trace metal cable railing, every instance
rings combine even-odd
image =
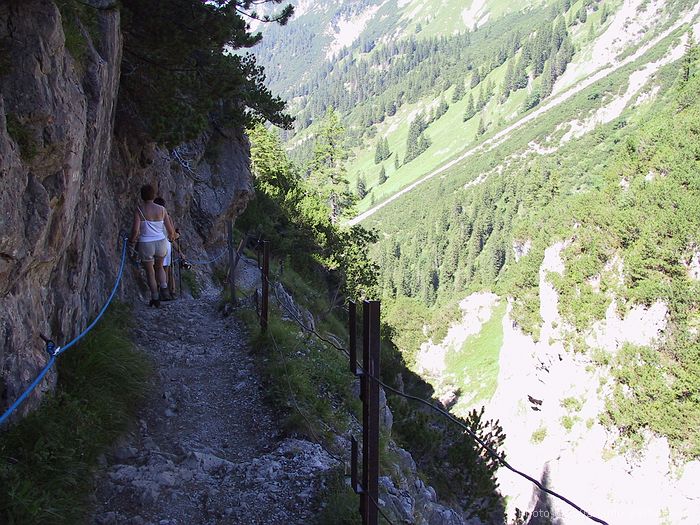
[[[482,449],[505,468],[531,482],[540,490],[558,499],[596,523],[603,525],[609,525],[606,521],[593,515],[571,500],[555,491],[548,488],[535,478],[513,467],[505,458],[490,447],[469,427],[453,415],[428,400],[408,394],[388,385],[373,374],[365,373],[361,366],[356,364],[361,371],[363,375],[393,394],[425,405],[465,431]],[[294,322],[304,331],[313,335],[321,341],[346,355],[352,358],[352,352],[320,334],[317,330],[306,325],[278,295],[276,287],[272,286],[273,293],[279,306],[285,310],[290,319]],[[269,259],[267,264],[258,265],[262,272],[261,281],[265,284],[269,284]],[[384,515],[383,518],[392,523]],[[381,511],[377,504],[377,509]]]

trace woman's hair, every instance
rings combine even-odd
[[[154,199],[154,203],[161,206],[165,207],[165,202],[163,198],[162,197],[158,197]]]
[[[155,190],[152,185],[148,184],[142,186],[140,192],[142,200],[145,201],[153,200],[155,196]]]

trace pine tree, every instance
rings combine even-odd
[[[171,147],[197,137],[209,126],[213,116],[221,128],[232,126],[245,126],[261,118],[284,128],[291,128],[291,118],[283,113],[285,102],[271,94],[265,85],[263,72],[251,54],[227,52],[251,47],[260,41],[262,34],[250,32],[246,20],[251,14],[252,2],[242,0],[210,3],[199,0],[182,0],[167,3],[160,0],[121,0],[119,4],[122,33],[124,37],[123,71],[130,71],[120,78],[120,98],[139,115],[139,119],[148,138]],[[260,17],[264,21],[286,23],[294,10],[290,4],[278,14]],[[280,4],[272,0],[258,4]],[[60,2],[68,6],[80,2]]]
[[[399,157],[397,152],[394,159],[394,167],[396,172],[398,170],[400,166],[400,162]]]
[[[507,60],[508,56],[506,48],[504,46],[500,46],[496,54],[496,58],[493,65],[494,65],[493,70],[501,65]]]
[[[486,82],[485,95],[486,100],[487,104],[488,102],[492,97],[494,93],[495,89],[495,83],[493,79],[489,79],[487,83]]]
[[[552,32],[552,44],[554,48],[559,49],[567,35],[566,25],[564,19],[564,17],[560,15],[556,19],[554,24],[554,28]]]
[[[380,138],[376,146],[374,159],[374,163],[377,164],[381,163],[383,159],[382,141]]]
[[[419,154],[423,152],[428,149],[431,145],[432,144],[429,138],[423,133],[421,133],[418,143],[418,148]]]
[[[486,129],[484,122],[483,116],[481,116],[479,122],[476,134],[477,138],[482,136],[485,133]]]
[[[468,100],[467,106],[463,117],[463,121],[465,122],[471,119],[476,113],[477,112],[474,104],[474,100],[472,94],[470,93]]]
[[[516,54],[521,47],[521,37],[519,31],[516,31],[512,38],[510,49],[510,55],[513,56]]]
[[[312,186],[316,188],[323,199],[329,205],[329,215],[332,223],[336,223],[342,212],[353,204],[354,198],[347,188],[348,182],[346,177],[345,162],[347,158],[347,153],[343,146],[345,135],[345,129],[333,107],[329,105],[316,138],[313,157],[310,167],[309,180]]]
[[[422,151],[420,144],[420,139],[424,130],[425,130],[427,126],[423,114],[419,113],[411,123],[409,127],[406,146],[406,153],[404,159],[404,164],[408,163],[419,155]]]
[[[550,51],[552,39],[552,30],[551,23],[547,20],[541,24],[537,31],[533,48],[532,56],[533,76],[536,77],[542,73],[544,69],[544,63],[548,56]]]
[[[380,185],[384,184],[387,180],[386,171],[384,165],[382,165],[379,173],[378,180],[378,184]]]
[[[376,147],[375,151],[374,164],[380,164],[384,160],[388,159],[391,155],[389,148],[388,140],[385,136],[384,138],[379,138]]]
[[[408,162],[414,158],[417,154],[417,149],[418,137],[420,133],[420,126],[419,122],[422,118],[421,113],[410,123],[408,133],[406,147],[405,162]]]
[[[288,157],[278,134],[268,129],[261,123],[257,123],[256,125],[248,129],[246,133],[250,141],[251,167],[255,177],[256,191],[260,190],[264,194],[276,199],[284,199],[285,194],[298,184],[298,175]]]
[[[542,99],[547,97],[552,93],[555,77],[554,69],[554,65],[552,59],[545,64],[545,68],[541,78],[540,97]]]
[[[517,61],[514,71],[512,86],[513,91],[515,91],[527,87],[528,83],[528,77],[526,69],[526,62],[522,58]]]
[[[502,88],[502,101],[504,101],[508,98],[512,88],[514,70],[513,63],[513,59],[508,60],[504,77]]]
[[[440,118],[448,111],[449,107],[449,106],[445,100],[441,97],[440,101],[435,111],[434,121]]]
[[[460,78],[457,82],[452,97],[452,102],[454,103],[460,101],[464,97],[465,93],[465,89],[464,80]]]
[[[556,73],[555,78],[557,78],[563,74],[566,69],[568,64],[573,57],[574,53],[574,49],[573,45],[569,36],[567,35],[564,40],[559,50],[556,55],[555,60],[555,69]]]
[[[685,53],[682,62],[682,66],[681,77],[683,82],[688,82],[692,75],[693,66],[698,57],[698,46],[696,45],[692,30],[691,30],[688,35],[685,47]]]
[[[487,101],[485,93],[483,84],[482,84],[479,90],[476,107],[477,111],[481,111],[486,105]]]
[[[356,194],[358,199],[363,199],[367,194],[366,186],[366,182],[363,174],[361,173],[358,177],[356,185]]]
[[[522,111],[527,111],[533,108],[538,105],[541,99],[541,95],[539,90],[535,89],[529,94],[528,94],[523,103]]]
[[[473,88],[477,86],[481,81],[481,74],[479,68],[475,68],[472,73],[472,76],[470,82],[470,88]]]

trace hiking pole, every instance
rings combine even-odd
[[[182,260],[180,260],[178,266],[178,270],[179,290],[179,298],[182,299]]]
[[[177,251],[178,255],[178,269],[179,291],[179,298],[182,299],[182,270],[183,258],[180,246],[180,239],[178,235],[178,237],[173,243]],[[179,235],[179,229],[175,229],[176,233]]]

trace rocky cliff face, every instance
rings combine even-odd
[[[68,341],[85,326],[104,302],[116,277],[120,253],[119,230],[128,230],[141,184],[156,184],[183,235],[183,241],[192,256],[221,240],[224,220],[240,214],[253,192],[248,160],[248,144],[240,133],[203,137],[194,143],[181,146],[175,155],[132,134],[115,132],[122,46],[119,12],[103,1],[93,0],[89,29],[77,19],[69,22],[52,0],[12,0],[0,3],[0,411],[15,400],[48,359],[38,333],[49,335],[60,345]],[[126,273],[121,298],[127,302],[138,299],[139,272],[135,270]],[[51,388],[56,378],[52,371],[21,410],[25,412],[36,405],[43,392]]]
[[[496,391],[485,403],[486,418],[499,420],[506,436],[502,449],[513,466],[533,476],[553,490],[570,498],[588,512],[611,523],[643,525],[696,523],[700,507],[700,495],[696,488],[700,480],[700,460],[685,461],[672,451],[667,438],[647,431],[641,449],[626,451],[618,446],[618,431],[603,424],[599,415],[606,413],[606,399],[612,392],[614,381],[609,366],[602,364],[627,344],[658,348],[667,336],[668,308],[661,300],[649,306],[633,305],[622,317],[618,310],[618,297],[610,291],[611,301],[604,319],[594,322],[582,335],[590,352],[575,352],[571,346],[571,335],[576,331],[559,312],[559,293],[552,282],[552,274],[562,275],[566,269],[562,253],[572,240],[558,241],[546,249],[539,272],[540,333],[537,341],[521,330],[512,317],[512,300],[499,297],[492,293],[473,293],[460,303],[464,318],[451,326],[441,343],[424,343],[418,356],[420,371],[432,380],[438,393],[452,394],[453,411],[459,413],[482,404],[465,395],[463,404],[456,394],[461,390],[469,392],[470,383],[455,383],[446,366],[446,355],[463,350],[468,335],[480,333],[485,322],[497,316],[503,336],[498,356],[498,374]],[[514,521],[516,509],[531,512],[528,525],[584,525],[592,522],[588,517],[557,499],[542,493],[529,481],[503,467],[497,471],[499,490],[506,498],[508,518]],[[621,286],[625,275],[624,260],[615,256],[590,283],[599,282],[602,278]],[[505,312],[498,313],[498,301],[507,302]],[[604,358],[592,359],[593,351]]]
[[[662,523],[684,524],[696,522],[700,503],[697,487],[700,474],[700,461],[685,461],[672,451],[667,438],[647,431],[643,448],[625,453],[615,446],[619,436],[616,430],[602,424],[599,417],[606,412],[606,399],[615,384],[609,369],[582,352],[573,352],[566,334],[575,332],[559,312],[559,296],[551,280],[551,274],[563,274],[566,267],[561,253],[571,241],[560,241],[547,248],[539,273],[540,314],[543,320],[539,341],[535,341],[519,329],[510,316],[510,306],[502,320],[503,342],[499,357],[498,388],[486,407],[487,416],[501,419],[506,435],[503,449],[517,466],[573,500],[589,512],[611,523],[646,525]],[[667,335],[668,308],[659,300],[649,307],[635,305],[623,316],[619,316],[615,294],[611,294],[612,300],[605,319],[593,323],[586,335],[586,345],[600,354],[612,357],[626,343],[658,349]],[[508,497],[508,507],[512,514],[515,508],[533,509],[530,524],[579,525],[591,523],[590,519],[556,499],[542,494],[527,481],[502,467],[497,474],[502,493]],[[603,271],[612,274],[621,282],[624,278],[624,262],[615,257]]]

